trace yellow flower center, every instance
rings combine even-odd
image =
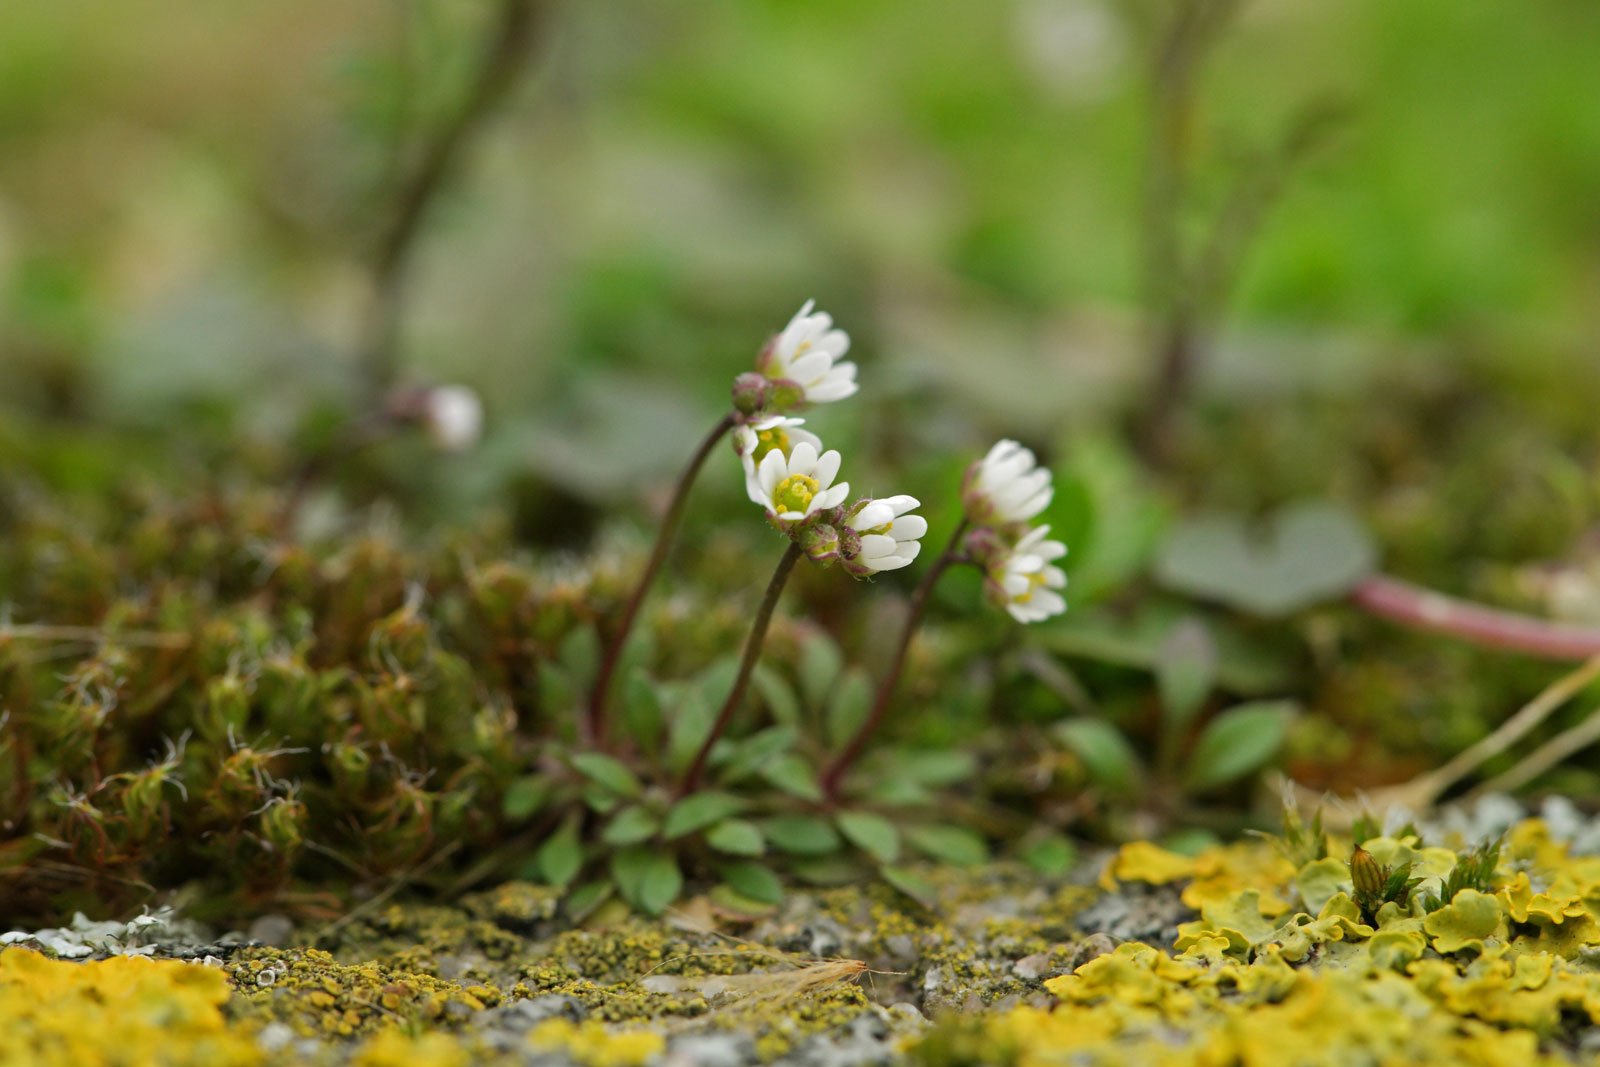
[[[793,512],[804,513],[819,490],[819,482],[809,475],[795,474],[787,477],[776,486],[773,495],[774,504],[779,512]]]
[[[777,451],[786,456],[790,453],[791,443],[790,437],[781,425],[756,432],[757,442],[753,454],[753,459],[758,464],[764,456],[773,451]]]

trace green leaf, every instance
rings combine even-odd
[[[585,883],[569,892],[562,902],[563,911],[571,922],[579,924],[586,920],[596,910],[615,894],[615,884],[609,879],[600,879]]]
[[[658,689],[650,675],[642,668],[636,668],[628,675],[624,690],[622,723],[627,734],[643,751],[653,751],[659,747],[664,728],[665,718]]]
[[[924,786],[939,787],[958,784],[970,780],[976,771],[976,759],[971,752],[951,749],[902,749],[894,751],[887,761],[892,773]]]
[[[665,821],[664,834],[669,841],[697,831],[738,813],[746,807],[745,801],[731,794],[714,791],[702,791],[690,795],[677,802],[670,810]]]
[[[866,719],[873,697],[873,690],[870,678],[860,668],[851,668],[843,673],[836,684],[828,701],[825,721],[827,738],[832,749],[841,749],[852,739]]]
[[[932,909],[937,905],[937,894],[932,885],[919,875],[907,868],[895,866],[885,866],[880,869],[881,876],[891,886],[925,908]]]
[[[791,726],[779,725],[762,730],[751,736],[733,744],[731,753],[716,775],[719,781],[729,784],[735,783],[758,771],[772,760],[790,749],[798,738],[798,732]]]
[[[1058,464],[1055,498],[1041,521],[1051,523],[1056,535],[1072,548],[1065,562],[1074,606],[1095,601],[1126,586],[1144,571],[1167,523],[1167,510],[1143,467],[1118,438],[1106,435],[1074,438],[1063,451],[1063,462]]]
[[[801,691],[807,706],[819,710],[824,708],[834,685],[843,668],[844,661],[841,653],[831,637],[818,630],[801,643],[799,672]]]
[[[674,709],[668,732],[668,764],[670,769],[680,773],[686,770],[711,730],[716,713],[699,685],[689,684],[684,687]]]
[[[782,902],[783,892],[782,883],[769,867],[753,861],[736,861],[719,865],[719,872],[724,881],[738,894],[764,904],[775,905]]]
[[[577,834],[578,820],[576,815],[568,817],[556,831],[541,844],[536,854],[536,862],[541,875],[547,883],[560,887],[568,886],[579,872],[583,862],[583,850]]]
[[[764,664],[758,664],[752,674],[752,682],[776,722],[791,727],[798,727],[801,720],[801,711],[799,699],[792,688],[779,672]]]
[[[560,711],[577,709],[579,703],[577,686],[565,670],[550,661],[540,661],[536,667],[536,675],[540,707]]]
[[[652,916],[658,915],[677,898],[682,889],[683,881],[676,859],[671,855],[652,848],[636,847],[617,852],[613,857],[611,867],[613,877],[624,899],[641,911]]]
[[[849,842],[867,853],[880,863],[893,863],[898,859],[900,851],[899,833],[890,821],[879,815],[866,812],[840,812],[835,818],[838,828]]]
[[[580,624],[563,641],[559,649],[557,659],[569,677],[579,683],[590,683],[595,679],[600,655],[599,639],[594,627]]]
[[[1218,601],[1262,617],[1278,617],[1344,594],[1374,570],[1377,552],[1365,528],[1345,510],[1328,502],[1309,501],[1293,504],[1252,527],[1237,515],[1213,514],[1189,520],[1173,531],[1156,562],[1156,578],[1170,589]]]
[[[618,812],[609,822],[601,836],[602,842],[615,846],[634,845],[653,837],[660,827],[660,820],[654,813],[638,805],[631,805]]]
[[[859,884],[865,874],[862,866],[854,857],[837,854],[832,854],[827,856],[799,857],[791,859],[787,865],[788,870],[798,879],[812,885],[828,887]]]
[[[1057,877],[1068,872],[1076,862],[1078,853],[1072,842],[1060,834],[1051,833],[1030,842],[1024,846],[1022,855],[1025,862],[1038,873],[1050,877]]]
[[[638,797],[642,792],[641,784],[630,769],[614,758],[597,752],[585,752],[572,755],[569,760],[573,767],[596,784],[616,795],[624,797]]]
[[[591,783],[584,788],[582,795],[582,799],[585,805],[599,815],[608,815],[617,809],[622,802],[615,793],[597,784]]]
[[[982,838],[969,830],[951,826],[926,825],[908,828],[904,834],[914,848],[933,859],[959,866],[976,866],[988,860],[988,848]]]
[[[712,827],[704,838],[710,847],[726,854],[744,856],[759,856],[765,853],[765,840],[760,831],[753,823],[742,819],[728,819]]]
[[[1292,701],[1262,701],[1237,706],[1224,712],[1209,722],[1199,737],[1189,758],[1185,785],[1193,791],[1202,791],[1218,787],[1259,770],[1275,757],[1284,742],[1289,724],[1296,710]]]
[[[782,815],[769,818],[760,823],[763,834],[772,845],[781,850],[795,855],[810,856],[824,855],[837,851],[842,845],[840,837],[831,824],[820,818],[804,815]]]
[[[1059,724],[1054,732],[1064,745],[1082,760],[1090,776],[1097,784],[1119,793],[1129,792],[1139,772],[1139,760],[1122,734],[1108,722],[1096,719],[1075,719]]]
[[[533,774],[521,776],[511,782],[502,797],[502,811],[505,818],[512,823],[523,823],[544,807],[553,789],[553,781],[546,775]]]
[[[790,754],[776,758],[761,768],[759,772],[764,779],[777,788],[793,796],[810,801],[822,801],[823,795],[816,774],[808,763],[797,755]]]
[[[1197,713],[1216,684],[1217,648],[1204,622],[1194,616],[1182,620],[1171,629],[1159,648],[1156,669],[1158,686],[1165,715],[1164,729],[1175,732],[1182,731]]]
[[[773,915],[777,905],[758,901],[739,893],[730,886],[724,884],[713,887],[708,894],[710,902],[718,911],[731,914],[745,920],[753,920]]]

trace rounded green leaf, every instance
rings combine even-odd
[[[988,858],[988,848],[982,838],[969,830],[952,826],[926,825],[906,829],[905,836],[914,848],[933,859],[959,866],[974,866],[984,863]]]
[[[718,870],[727,885],[740,895],[765,904],[779,904],[783,896],[782,883],[774,873],[765,865],[751,861],[737,861],[721,865]]]
[[[840,749],[851,740],[866,719],[873,697],[873,690],[870,678],[860,668],[850,668],[841,675],[827,702],[826,721],[826,733],[829,745],[833,749]]]
[[[819,856],[837,851],[842,843],[838,833],[831,824],[820,818],[804,815],[786,815],[769,818],[761,823],[762,832],[771,844],[782,851],[801,856]]]
[[[1171,629],[1157,650],[1156,673],[1165,719],[1165,729],[1179,731],[1192,720],[1215,686],[1218,663],[1217,648],[1208,629],[1200,619],[1191,617],[1182,620]]]
[[[510,782],[502,798],[502,811],[505,818],[512,823],[524,822],[535,814],[544,806],[552,790],[553,783],[547,775],[524,775]]]
[[[1295,712],[1295,704],[1287,701],[1262,701],[1237,706],[1222,713],[1206,725],[1195,745],[1188,762],[1185,785],[1192,790],[1201,791],[1221,786],[1259,770],[1275,757],[1283,745],[1289,724]]]
[[[536,851],[536,863],[542,878],[551,885],[563,887],[571,883],[581,869],[583,860],[583,848],[578,838],[576,818],[569,817]]]
[[[808,763],[798,755],[789,754],[778,757],[759,769],[761,776],[772,785],[786,793],[805,800],[819,801],[823,799],[820,784],[814,771]]]
[[[1090,776],[1097,784],[1117,792],[1129,792],[1139,772],[1139,760],[1122,734],[1109,723],[1096,719],[1075,719],[1058,725],[1055,730],[1056,736],[1082,761]]]
[[[705,835],[706,843],[713,849],[730,855],[747,856],[761,856],[766,849],[764,836],[754,824],[742,819],[727,819],[712,827]]]
[[[626,797],[637,797],[642,793],[642,787],[632,771],[615,758],[596,752],[587,752],[571,755],[570,761],[574,768],[598,785],[616,795]]]
[[[899,833],[891,822],[882,816],[866,812],[840,812],[835,820],[844,837],[852,844],[866,852],[881,863],[893,863],[898,859],[900,852],[900,840]]]
[[[682,888],[682,876],[675,859],[672,855],[648,848],[631,848],[615,854],[612,861],[612,874],[619,890],[628,902],[648,915],[658,915],[676,899]]]
[[[601,839],[604,843],[616,846],[623,846],[637,844],[653,837],[660,827],[660,820],[654,813],[638,805],[631,805],[616,813],[601,834]]]
[[[669,841],[695,832],[740,812],[746,805],[741,798],[728,793],[713,791],[702,791],[690,795],[677,802],[668,813],[664,825],[664,834]]]

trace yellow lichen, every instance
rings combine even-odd
[[[585,1067],[642,1067],[661,1054],[665,1047],[664,1038],[659,1034],[643,1030],[613,1032],[595,1021],[576,1023],[566,1019],[550,1019],[530,1031],[528,1041],[534,1047],[541,1050],[563,1052]]]
[[[221,971],[194,963],[121,957],[86,963],[61,962],[23,948],[0,950],[0,1067],[79,1067],[83,1065],[133,1065],[153,1063],[215,1067],[245,1067],[263,1062],[264,1056],[246,1031],[229,1030],[221,1009],[229,995],[227,979]]]

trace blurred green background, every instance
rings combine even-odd
[[[600,506],[638,499],[678,464],[760,342],[811,296],[853,333],[864,388],[859,408],[820,411],[812,422],[834,443],[860,446],[870,489],[933,447],[954,454],[1005,431],[1044,446],[1123,417],[1150,375],[1140,253],[1153,42],[1175,5],[1164,0],[883,0],[653,4],[585,0],[556,8],[529,73],[463,158],[463,168],[427,218],[401,323],[400,356],[407,379],[472,383],[488,394],[490,438],[475,459],[439,461],[426,496],[453,513],[521,481]],[[304,432],[307,413],[355,404],[353,356],[366,304],[365,254],[387,211],[397,162],[460,98],[494,8],[483,0],[251,0],[178,4],[141,0],[67,0],[0,7],[0,402],[16,437],[96,426],[135,432],[162,458],[213,466],[234,450],[197,441],[279,441]],[[1245,5],[1201,73],[1188,136],[1196,173],[1185,225],[1199,226],[1259,150],[1310,100],[1337,100],[1345,117],[1290,181],[1251,249],[1201,390],[1252,409],[1291,394],[1358,396],[1398,365],[1476,374],[1473,391],[1538,373],[1535,404],[1575,404],[1547,386],[1600,360],[1600,7],[1578,0],[1502,4],[1469,0],[1261,0]],[[416,476],[409,455],[390,474]]]

